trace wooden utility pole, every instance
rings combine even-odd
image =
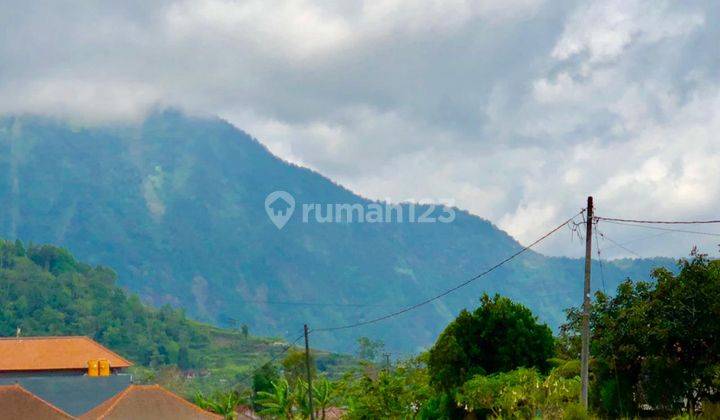
[[[581,402],[587,410],[588,404],[589,370],[589,353],[590,333],[589,328],[591,281],[592,233],[593,217],[593,199],[591,195],[587,198],[586,231],[586,246],[585,259],[584,282],[583,307],[582,314],[582,337],[581,360]]]
[[[307,378],[308,392],[308,401],[310,412],[310,419],[315,420],[315,415],[313,405],[313,390],[311,376],[310,357],[309,346],[308,331],[308,327],[306,323],[304,326],[305,348],[305,357]]]

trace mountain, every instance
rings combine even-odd
[[[159,382],[189,397],[200,389],[206,393],[222,389],[239,381],[247,385],[253,369],[265,363],[273,356],[281,355],[287,344],[277,339],[252,336],[237,330],[222,329],[188,319],[181,310],[169,307],[153,308],[143,304],[136,295],[127,293],[115,285],[116,274],[109,268],[81,263],[64,249],[45,245],[26,246],[20,241],[8,241],[0,239],[0,337],[15,336],[18,327],[23,336],[56,335],[84,335],[89,336],[137,364],[132,369],[136,379]],[[319,369],[332,377],[339,375],[355,362],[347,357],[320,351],[314,351]],[[180,370],[202,374],[186,377],[180,374]]]
[[[302,204],[354,203],[366,207],[374,204],[315,172],[280,160],[249,135],[219,119],[191,117],[172,110],[153,113],[140,123],[88,127],[32,116],[0,118],[0,202],[5,203],[0,214],[0,236],[61,245],[89,263],[110,266],[118,272],[121,285],[139,294],[147,303],[185,308],[194,319],[219,324],[245,323],[258,334],[280,334],[295,339],[306,322],[312,329],[366,320],[420,301],[471,277],[521,248],[520,244],[490,222],[458,209],[453,223],[316,223],[302,223]],[[528,305],[544,321],[556,328],[564,319],[563,309],[577,305],[581,298],[583,268],[581,260],[548,257],[530,251],[473,284],[417,310],[383,322],[345,330],[312,334],[312,345],[350,352],[361,335],[385,341],[388,352],[410,352],[428,346],[461,308],[474,306],[482,291],[499,292]],[[625,277],[646,279],[651,268],[665,260],[623,260],[604,264],[604,278],[610,291]],[[292,194],[298,210],[281,230],[266,215],[266,196],[277,190]],[[596,275],[594,286],[602,284]]]

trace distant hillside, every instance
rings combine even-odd
[[[138,125],[85,128],[36,117],[7,117],[0,120],[0,202],[5,204],[0,214],[0,236],[63,245],[87,262],[106,265],[118,271],[121,283],[157,306],[167,304],[184,308],[194,318],[226,326],[232,320],[248,324],[254,332],[295,337],[307,322],[311,328],[364,320],[424,299],[479,272],[521,247],[514,239],[488,221],[459,210],[453,224],[302,223],[296,216],[280,231],[265,214],[265,197],[276,189],[290,192],[298,203],[371,203],[314,172],[287,163],[270,154],[259,142],[222,120],[193,118],[171,111],[155,113]],[[360,335],[384,340],[391,352],[415,351],[429,344],[462,307],[474,306],[481,291],[500,292],[529,306],[543,320],[556,327],[564,318],[563,309],[578,304],[582,294],[582,263],[578,260],[545,257],[532,251],[462,291],[391,321],[331,334],[314,334],[314,345],[348,352]],[[627,276],[645,279],[656,260],[627,260],[605,265],[605,278],[610,290]]]
[[[224,388],[247,376],[248,372],[282,351],[287,346],[283,340],[246,336],[239,331],[222,329],[188,320],[182,311],[165,306],[157,310],[142,304],[136,295],[126,293],[115,285],[115,273],[108,268],[91,266],[78,262],[65,250],[50,246],[31,246],[25,247],[22,243],[0,240],[0,337],[15,336],[18,327],[22,336],[53,335],[88,335],[139,365],[133,370],[139,378],[154,382],[159,381],[187,395],[198,389],[207,391],[217,388]],[[318,366],[331,376],[337,374],[352,361],[349,357],[317,352]],[[195,372],[195,378],[186,381],[181,371]]]

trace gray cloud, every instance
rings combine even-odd
[[[603,214],[659,218],[716,217],[720,193],[720,92],[719,7],[715,2],[611,1],[463,1],[374,0],[369,2],[228,0],[109,3],[3,1],[0,24],[0,113],[44,113],[91,123],[139,118],[156,104],[178,106],[192,113],[218,114],[259,138],[280,156],[318,170],[368,197],[397,199],[453,199],[455,203],[493,221],[526,243],[580,207],[585,196],[593,193]],[[684,255],[695,242],[716,253],[718,241],[674,234],[643,240],[654,233],[606,226],[608,235],[619,241],[630,241],[646,255]],[[559,237],[542,250],[554,254],[579,255],[578,244]],[[608,246],[608,256],[624,256],[628,252]]]

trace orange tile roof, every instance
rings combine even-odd
[[[131,385],[123,391],[79,417],[83,420],[106,420],[123,419],[143,420],[162,419],[185,420],[215,420],[222,419],[222,416],[208,412],[157,385]]]
[[[87,337],[81,336],[69,336],[65,337],[36,337],[0,338],[0,372],[17,371],[59,370],[72,369],[86,369],[88,360],[95,359],[107,359],[110,363],[111,368],[119,368],[130,367],[132,363]]]
[[[73,419],[73,417],[58,408],[29,392],[17,384],[11,385],[0,386],[0,417],[8,419],[37,419],[62,420]]]

